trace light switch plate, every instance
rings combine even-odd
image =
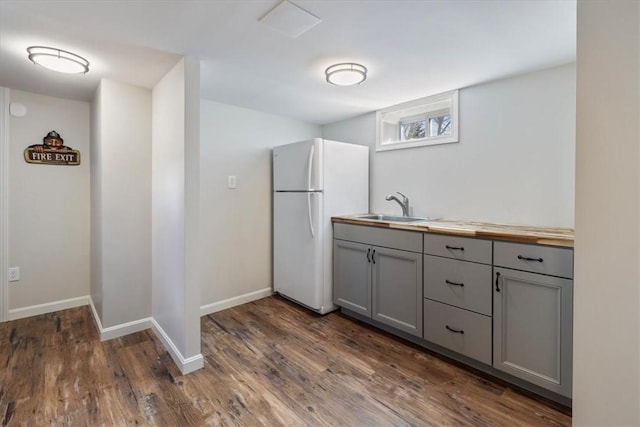
[[[20,279],[20,268],[18,267],[10,267],[8,273],[8,281],[10,282],[19,281]]]
[[[237,185],[237,181],[236,176],[228,176],[228,188],[231,189],[235,189]]]

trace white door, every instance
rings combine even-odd
[[[322,190],[322,139],[315,139],[306,141],[274,147],[273,152],[273,191],[317,191]]]
[[[322,223],[322,209],[323,197],[322,193],[299,193],[286,192],[282,193],[274,193],[274,290],[317,311],[322,305],[323,268]]]

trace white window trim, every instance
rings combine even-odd
[[[453,143],[458,142],[458,131],[459,125],[458,104],[459,90],[448,92],[415,100],[392,106],[376,112],[376,151],[385,151],[434,145]],[[411,109],[424,105],[434,104],[443,101],[450,101],[451,105],[451,135],[445,135],[405,141],[400,140],[383,142],[382,139],[383,134],[382,129],[384,117],[391,113],[396,113]],[[428,122],[429,117],[433,117],[432,111],[428,109],[425,113]],[[433,112],[442,111],[442,108],[433,109]],[[409,117],[417,115],[414,113],[406,115]]]

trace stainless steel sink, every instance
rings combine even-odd
[[[427,221],[429,218],[413,217],[397,216],[378,214],[366,214],[364,215],[358,215],[357,218],[362,219],[366,219],[382,221],[397,222],[410,222]]]

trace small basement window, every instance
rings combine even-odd
[[[377,129],[377,151],[382,151],[446,143],[458,142],[458,90],[428,97],[386,108],[376,113]]]
[[[426,123],[427,119],[425,115],[420,115],[418,116],[401,118],[398,125],[399,132],[398,141],[407,141],[419,139],[422,139],[426,137]]]

